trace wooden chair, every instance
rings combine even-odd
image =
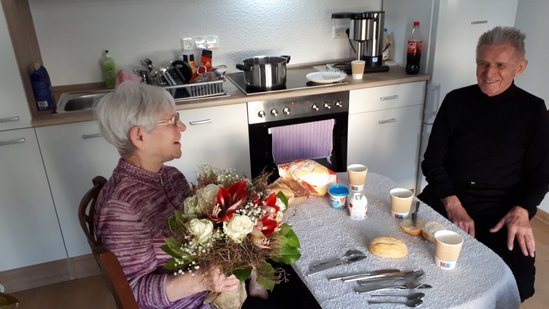
[[[101,176],[97,176],[92,180],[93,186],[83,197],[79,206],[79,220],[103,277],[119,309],[120,308],[128,309],[139,308],[127,279],[117,258],[111,251],[105,249],[95,235],[94,224],[95,206],[100,191],[106,182],[105,178]]]

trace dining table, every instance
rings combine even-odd
[[[368,300],[376,299],[405,300],[403,296],[386,298],[373,297],[377,292],[356,293],[357,282],[344,282],[340,280],[329,280],[330,277],[369,272],[384,269],[395,269],[403,271],[411,271],[422,270],[425,274],[420,280],[432,287],[414,290],[425,294],[421,308],[520,308],[520,299],[518,289],[512,272],[501,258],[487,247],[449,221],[426,204],[421,203],[417,217],[422,222],[436,221],[446,229],[458,232],[464,239],[456,268],[449,270],[443,270],[436,265],[434,259],[435,244],[420,236],[414,236],[404,233],[400,228],[401,219],[392,218],[389,202],[389,191],[398,185],[388,177],[369,171],[363,192],[367,199],[367,218],[363,220],[351,220],[347,208],[338,209],[330,207],[328,196],[312,196],[305,200],[290,206],[285,215],[286,222],[291,225],[300,241],[301,258],[291,266],[311,292],[320,306],[327,309],[336,308],[405,308],[404,304],[368,304]],[[380,236],[396,237],[404,241],[408,250],[407,256],[400,258],[385,258],[371,254],[368,250],[369,241]],[[350,249],[360,250],[367,255],[364,259],[329,269],[310,275],[310,265],[340,257]],[[348,186],[347,173],[338,173],[338,184]],[[412,292],[406,289],[383,291],[401,295]]]

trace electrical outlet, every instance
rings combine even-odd
[[[217,49],[219,46],[218,36],[216,35],[210,35],[206,36],[206,45],[207,49],[214,50],[212,49]]]
[[[337,39],[343,39],[347,38],[347,36],[346,32],[348,28],[346,26],[342,26],[341,25],[337,26],[333,26],[332,29],[332,38]]]
[[[188,37],[186,38],[181,38],[181,40],[182,50],[187,51],[193,50],[194,48],[194,41],[192,38]]]

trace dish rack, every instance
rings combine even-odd
[[[190,83],[186,84],[171,86],[163,86],[174,98],[178,102],[217,96],[229,96],[224,90],[223,85],[225,78],[216,72],[206,72]]]

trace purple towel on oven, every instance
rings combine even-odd
[[[276,127],[271,127],[272,141],[272,152],[274,161],[276,164],[290,162],[299,159],[311,159],[326,158],[331,155],[333,145],[332,138],[335,119],[333,119]]]

